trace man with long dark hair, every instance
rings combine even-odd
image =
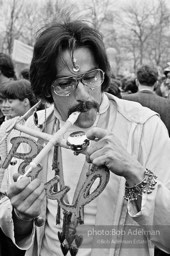
[[[10,161],[10,157],[18,157],[17,161],[5,181],[7,195],[0,207],[0,221],[3,230],[19,248],[26,249],[26,256],[83,255],[128,255],[135,256],[152,255],[154,250],[154,244],[167,251],[170,250],[169,240],[170,230],[168,226],[170,222],[169,214],[170,210],[170,175],[169,171],[170,161],[169,155],[170,149],[170,144],[166,128],[156,113],[134,102],[125,101],[105,92],[109,86],[110,76],[110,68],[101,34],[84,22],[75,21],[54,24],[42,30],[36,41],[30,71],[30,80],[35,95],[39,98],[53,104],[53,106],[38,113],[38,120],[41,124],[40,129],[44,132],[52,134],[65,128],[70,114],[80,112],[76,121],[64,133],[60,139],[67,142],[67,147],[72,148],[76,153],[65,147],[61,147],[62,143],[57,143],[53,150],[45,151],[43,138],[38,139],[36,143],[31,139],[32,151],[20,151],[21,155],[16,154],[15,147],[4,163],[5,167]],[[31,116],[26,123],[26,127],[38,129]],[[32,160],[38,153],[43,147],[39,156],[40,160],[40,165],[33,160],[30,165],[31,170],[26,167]],[[25,167],[25,175],[18,175],[19,156],[22,161],[19,171]],[[79,154],[84,146],[88,144],[85,154]],[[47,152],[40,159],[40,155],[44,151]],[[52,145],[56,141],[50,141]],[[38,168],[37,172],[33,167]]]

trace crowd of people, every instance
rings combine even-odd
[[[17,78],[12,60],[5,54],[0,54],[0,98],[1,102],[0,151],[0,255],[51,256],[61,255],[94,256],[114,255],[121,256],[151,256],[165,255],[170,253],[170,245],[169,241],[170,233],[170,160],[169,156],[170,150],[170,111],[170,67],[164,69],[164,76],[160,79],[156,68],[149,65],[141,65],[133,78],[115,77],[111,69],[104,43],[101,34],[84,21],[74,21],[52,24],[41,31],[35,42],[31,64],[29,69],[23,71]],[[14,129],[17,120],[22,123],[24,131]],[[37,108],[39,100],[43,103],[42,107]]]

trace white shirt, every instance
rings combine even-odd
[[[57,233],[62,231],[63,216],[61,213],[61,224],[56,225],[57,201],[53,200],[47,200],[47,218],[45,230],[45,233],[42,244],[41,256],[45,256],[49,254],[49,250],[51,256],[63,255],[60,248],[60,244]],[[75,189],[77,185],[80,174],[85,161],[85,155],[81,154],[77,156],[73,154],[73,152],[69,149],[62,148],[62,154],[63,172],[65,185],[71,187],[67,194],[68,198],[69,204],[72,204],[73,197],[74,195]],[[92,201],[84,207],[84,223],[87,225],[95,225],[96,207],[96,199]],[[89,256],[91,253],[91,247],[92,237],[87,238],[85,235],[83,242],[85,248],[78,249],[81,251],[81,256]],[[105,112],[109,106],[108,98],[104,95],[96,120],[93,126],[96,126],[100,114]],[[48,164],[49,162],[48,171],[48,175],[47,180],[51,180],[54,176],[54,172],[52,170],[51,166],[53,155],[52,150],[49,155]],[[77,131],[85,131],[88,129],[83,129],[73,125],[64,135],[65,139],[71,133]],[[60,121],[60,127],[62,127],[64,123],[58,113],[55,113]],[[67,255],[70,256],[69,252]],[[78,251],[77,256],[78,256],[79,252]],[[81,229],[81,225],[79,228]]]

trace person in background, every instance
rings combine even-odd
[[[21,80],[14,80],[6,81],[5,85],[2,86],[0,91],[2,100],[2,104],[1,107],[4,118],[5,116],[5,120],[2,124],[0,128],[0,136],[2,139],[5,134],[6,134],[6,130],[9,126],[11,124],[14,122],[15,117],[22,116],[33,106],[37,103],[37,100],[32,90],[31,85],[29,81],[24,79],[19,79]],[[1,229],[0,232],[0,241],[1,239],[0,245],[1,243],[0,255],[5,256],[11,255],[12,256],[23,256],[25,253],[25,251],[20,249],[15,246],[14,245],[8,237],[4,235],[4,234]],[[12,145],[10,141],[12,137],[20,136],[20,132],[16,130],[12,130],[12,131],[8,137],[5,141],[5,145],[3,142],[0,146],[3,147],[4,154],[7,154],[10,150]],[[1,183],[3,179],[4,175],[4,171],[3,168],[0,168],[0,189],[1,187]],[[13,164],[12,160],[11,162],[11,166]],[[25,121],[24,119],[22,122]],[[2,155],[1,158],[3,157]]]
[[[13,124],[17,118],[22,116],[30,110],[30,108],[34,106],[37,102],[37,100],[32,90],[31,85],[29,81],[24,79],[20,79],[22,80],[15,80],[8,82],[2,89],[1,87],[2,101],[2,112],[5,117],[5,121],[2,124],[0,128],[0,140],[4,137],[9,126]],[[11,140],[12,136],[19,136],[20,132],[16,130],[12,130],[8,137],[3,141],[0,145],[3,149],[3,155],[1,155],[0,163],[2,162],[3,158],[7,155],[11,148]],[[3,178],[3,174],[4,172],[2,169],[0,172],[0,189],[1,187],[1,182]],[[29,116],[29,115],[27,115],[22,121],[23,124]]]
[[[161,79],[163,80],[158,82],[160,83],[156,86],[155,93],[160,96],[167,99],[166,101],[167,106],[165,106],[164,113],[163,112],[161,116],[164,115],[164,116],[169,116],[169,110],[170,92],[170,66],[168,62],[168,66],[164,69],[164,77]],[[158,248],[155,248],[155,256],[165,256],[170,255],[164,252]],[[166,117],[167,118],[162,118],[166,121],[164,122],[167,127],[170,136],[170,131],[169,126],[170,120]]]
[[[29,81],[23,79],[21,80],[6,80],[5,85],[4,83],[0,89],[1,100],[2,100],[1,104],[1,108],[3,115],[5,118],[4,122],[1,124],[0,131],[0,135],[2,139],[5,134],[6,134],[6,130],[9,124],[8,125],[9,120],[12,125],[12,121],[15,117],[24,115],[37,101],[37,100],[33,92]],[[23,256],[25,253],[25,251],[20,249],[15,246],[14,245],[10,239],[3,233],[1,229],[0,230],[0,255],[5,256],[11,255],[14,256]],[[20,132],[14,129],[6,141],[5,139],[5,146],[1,142],[1,146],[3,146],[3,154],[7,154],[9,151],[11,147],[10,138],[16,136],[20,136]],[[3,179],[4,175],[4,171],[1,167],[0,170],[0,189],[1,187],[1,183]],[[2,154],[1,157],[2,158]],[[1,162],[2,159],[0,161]]]
[[[121,85],[121,81],[111,76],[109,88],[108,87],[107,92],[116,96],[119,98],[122,98],[121,93],[121,89],[120,91]]]
[[[1,85],[9,81],[10,80],[16,80],[17,78],[15,73],[15,69],[14,64],[10,56],[6,54],[1,52],[0,55],[0,85]]]
[[[6,54],[1,52],[0,55],[0,91],[2,86],[6,86],[4,85],[11,80],[16,80],[16,77],[14,64],[10,56]],[[1,111],[2,100],[2,96],[0,93],[0,125],[2,124],[5,119]]]
[[[121,94],[124,95],[136,93],[138,90],[137,84],[136,83],[136,79],[134,78],[125,78],[123,79],[122,80],[122,90]]]
[[[21,70],[19,75],[20,79],[24,79],[29,80],[30,79],[29,68],[25,68]]]
[[[164,76],[162,80],[158,85],[155,90],[156,94],[165,98],[169,99],[170,97],[170,66],[168,65],[164,70]]]
[[[36,177],[19,176],[18,169],[20,162],[25,163],[23,159],[19,159],[12,155],[17,164],[13,165],[4,182],[7,194],[0,205],[0,225],[7,236],[21,249],[26,250],[26,256],[67,255],[88,256],[95,255],[102,256],[107,255],[128,256],[146,256],[153,255],[155,245],[170,253],[170,245],[169,241],[170,233],[170,220],[169,216],[170,208],[170,143],[167,130],[157,113],[134,102],[126,101],[106,92],[110,82],[110,68],[101,34],[95,29],[84,22],[77,21],[52,24],[41,31],[34,46],[33,57],[30,68],[30,81],[36,97],[55,104],[46,110],[39,111],[38,115],[44,125],[38,129],[52,135],[59,131],[67,124],[68,118],[72,113],[79,112],[79,116],[75,123],[69,127],[63,136],[65,140],[71,136],[71,144],[75,145],[80,136],[74,136],[75,132],[84,133],[89,141],[89,145],[83,154],[75,154],[59,144],[43,155],[40,162],[41,170]],[[27,128],[37,129],[32,116],[24,123]],[[92,198],[100,190],[104,180],[109,182],[99,197]],[[37,138],[37,143],[44,147],[44,140]],[[100,181],[94,184],[94,174],[97,178],[102,177]],[[137,239],[133,232],[133,227],[139,232]],[[143,245],[134,243],[134,239],[141,241]],[[158,235],[154,232],[156,228],[161,229]],[[63,193],[66,189],[68,193],[63,197]],[[25,157],[24,146],[21,152]],[[131,244],[125,244],[130,239]],[[74,144],[72,138],[76,140]],[[129,232],[133,234],[128,236]]]
[[[21,116],[25,114],[37,101],[37,100],[32,90],[31,85],[29,81],[24,79],[19,79],[21,80],[10,81],[4,86],[0,89],[2,97],[3,98],[1,106],[1,110],[6,120],[13,118],[17,116]]]
[[[158,113],[159,113],[162,120],[166,126],[170,136],[170,100],[164,98],[159,96],[155,93],[154,89],[158,81],[158,72],[156,68],[152,66],[146,65],[142,65],[137,71],[136,78],[136,82],[138,86],[138,92],[131,94],[125,94],[123,95],[123,99],[134,101],[138,102],[144,106],[149,108]]]

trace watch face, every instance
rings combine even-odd
[[[89,141],[86,136],[84,132],[82,131],[79,131],[71,133],[67,139],[67,144],[73,151],[80,152],[86,149],[89,144]]]

